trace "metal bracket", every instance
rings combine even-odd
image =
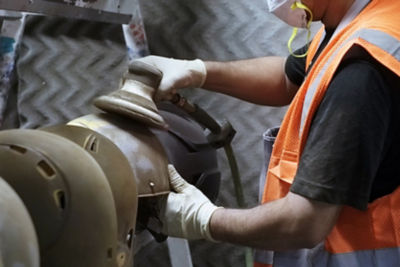
[[[132,17],[132,13],[137,3],[136,1],[128,0],[113,1],[113,0],[53,0],[0,0],[0,9],[23,12],[27,12],[53,16],[59,16],[71,18],[105,22],[121,24],[128,24]]]
[[[168,249],[170,258],[171,264],[172,267],[193,267],[191,256],[191,254],[188,241],[184,239],[175,238],[169,237],[167,240]]]

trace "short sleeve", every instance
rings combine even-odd
[[[290,81],[298,86],[301,86],[307,74],[306,67],[306,57],[296,57],[290,54],[287,58],[285,66],[285,71],[286,75]],[[320,45],[313,59],[314,62],[324,48],[328,43],[332,36],[334,32],[332,29],[325,32],[325,36]],[[308,50],[311,43],[307,44],[294,52],[293,54],[298,55],[302,55],[306,54]]]
[[[306,73],[306,57],[294,57],[293,55],[289,55],[286,60],[285,69],[285,73],[291,82],[299,86],[303,83]],[[307,49],[308,49],[308,45],[305,45],[305,46],[295,51],[294,54],[298,54],[300,55],[306,53]]]
[[[333,204],[348,205],[361,210],[366,209],[370,198],[371,189],[383,155],[385,140],[389,128],[391,103],[390,94],[383,76],[377,67],[367,61],[355,60],[341,68],[333,79],[314,117],[294,182],[291,187],[291,192],[319,201]]]

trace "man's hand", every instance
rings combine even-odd
[[[200,190],[186,182],[177,172],[175,168],[171,165],[168,165],[171,186],[174,191],[169,194],[161,210],[161,214],[160,216],[163,223],[163,227],[162,232],[167,235],[174,237],[189,239],[206,239],[211,241],[215,241],[210,234],[209,222],[214,211],[218,209]]]
[[[176,92],[176,90],[184,88],[192,88],[201,87],[205,81],[207,73],[205,65],[203,61],[199,59],[193,60],[180,60],[156,56],[149,56],[142,58],[136,60],[152,65],[158,69],[164,74],[159,87],[154,97],[154,101],[170,100]]]

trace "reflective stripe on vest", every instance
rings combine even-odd
[[[255,262],[254,267],[268,267],[272,266],[274,257],[274,252],[270,251],[262,250],[257,250],[255,251],[254,260]]]
[[[339,47],[329,59],[326,63],[322,68],[317,77],[313,82],[309,88],[306,95],[302,114],[301,125],[301,133],[304,126],[305,120],[307,117],[309,108],[313,98],[318,89],[322,79],[324,76],[326,71],[341,49],[352,40],[358,39],[363,40],[376,47],[378,47],[387,53],[391,55],[400,62],[400,41],[388,34],[374,29],[362,29],[350,37],[343,43]]]
[[[276,253],[276,257],[274,259],[274,264],[268,264],[256,263],[254,267],[305,267],[349,267],[396,267],[400,266],[400,248],[393,248],[381,249],[370,251],[356,251],[352,253],[331,254],[323,251],[319,249],[301,250],[304,254],[295,253],[296,257],[288,253]],[[323,244],[321,244],[322,248]]]
[[[386,249],[382,249],[363,251],[356,251],[351,253],[335,254],[330,254],[326,253],[319,255],[318,264],[312,266],[319,267],[317,266],[341,267],[345,266],[358,267],[391,267],[400,266],[400,248],[388,248]]]

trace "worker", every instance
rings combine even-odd
[[[227,62],[205,62],[201,60],[182,60],[151,56],[139,59],[160,69],[164,75],[156,95],[157,100],[168,99],[179,89],[199,87],[261,105],[281,106],[290,104],[275,141],[267,172],[262,204],[250,209],[229,209],[215,206],[195,188],[184,181],[171,165],[169,169],[173,191],[169,195],[162,210],[163,232],[171,236],[233,243],[275,252],[257,258],[256,266],[400,266],[400,188],[400,77],[400,0],[279,0],[266,0],[269,10],[288,24],[295,27],[310,27],[310,21],[321,21],[323,26],[310,42],[287,57],[266,57]]]

